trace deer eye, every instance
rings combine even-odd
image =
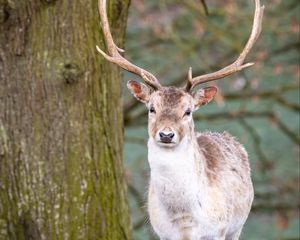
[[[156,113],[155,109],[152,105],[149,110],[150,113]]]
[[[184,114],[184,116],[190,116],[191,114],[191,109],[187,109]]]

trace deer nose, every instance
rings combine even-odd
[[[166,143],[171,143],[173,138],[175,135],[175,134],[171,132],[172,133],[167,133],[167,134],[163,132],[159,132],[159,134],[161,142]]]

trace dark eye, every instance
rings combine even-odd
[[[156,113],[155,109],[152,105],[149,110],[150,113]]]
[[[184,116],[190,116],[191,114],[191,110],[189,109],[188,108],[185,112]]]

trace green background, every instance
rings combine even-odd
[[[263,21],[263,30],[261,36],[246,60],[257,63],[254,67],[210,84],[219,86],[220,92],[213,102],[194,113],[197,131],[227,131],[238,138],[245,146],[249,154],[255,191],[255,199],[252,210],[243,232],[241,239],[299,239],[299,101],[299,1],[268,0],[261,3],[265,5],[265,13]],[[208,1],[192,0],[167,0],[159,1],[133,0],[130,7],[126,44],[126,58],[156,75],[163,85],[183,86],[186,78],[188,67],[192,65],[194,75],[212,72],[229,64],[238,56],[249,36],[251,28],[254,8],[253,1],[231,0],[222,1],[212,0]],[[134,227],[134,240],[156,239],[148,220],[146,203],[149,168],[147,161],[147,112],[144,106],[130,96],[125,84],[128,79],[139,79],[135,76],[125,73],[124,79],[125,157],[132,220]]]

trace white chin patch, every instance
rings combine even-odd
[[[174,142],[166,143],[160,141],[156,141],[156,144],[161,147],[167,148],[171,148],[176,146],[178,144]]]

